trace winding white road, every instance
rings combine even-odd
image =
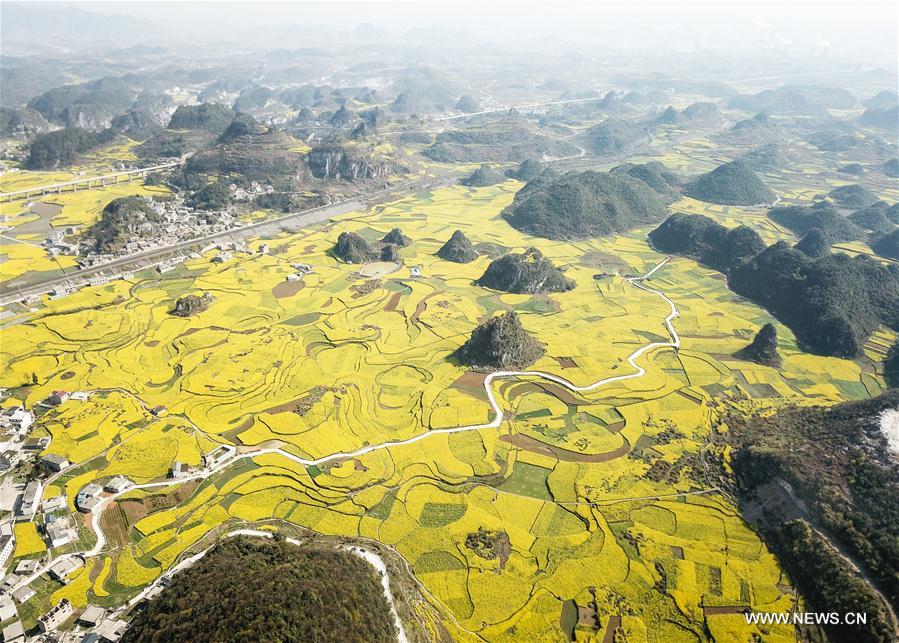
[[[636,349],[626,360],[635,369],[631,373],[605,378],[584,386],[579,386],[559,376],[539,371],[495,371],[485,377],[483,385],[493,413],[493,418],[489,423],[431,430],[403,440],[391,441],[365,447],[353,451],[339,452],[315,459],[303,458],[277,447],[268,448],[242,453],[234,451],[232,455],[216,465],[186,477],[133,485],[124,491],[106,496],[95,506],[91,514],[90,525],[97,538],[96,544],[90,550],[58,556],[15,585],[13,591],[33,581],[59,561],[75,557],[88,558],[98,555],[106,546],[106,538],[99,524],[103,511],[118,497],[136,489],[152,489],[178,485],[191,480],[203,480],[231,466],[241,460],[271,453],[280,455],[305,467],[320,465],[333,461],[357,457],[376,451],[415,443],[434,435],[456,433],[499,428],[506,416],[494,394],[492,384],[495,380],[513,378],[539,378],[556,383],[574,392],[592,391],[609,384],[641,377],[646,373],[646,369],[635,362],[648,352],[661,348],[680,348],[681,342],[673,323],[679,312],[674,302],[662,292],[643,283],[669,262],[669,256],[643,275],[626,279],[635,287],[654,294],[663,299],[670,307],[670,311],[663,321],[671,337],[670,342],[653,342]]]

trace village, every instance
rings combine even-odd
[[[186,241],[232,230],[242,227],[243,223],[239,217],[235,206],[213,211],[194,208],[178,192],[168,197],[147,199],[148,206],[162,219],[158,226],[150,227],[124,244],[121,249],[113,253],[97,251],[87,239],[80,248],[64,241],[65,236],[55,230],[45,242],[52,257],[56,253],[77,254],[79,268],[98,266],[122,257],[170,246],[173,240]],[[248,202],[260,195],[271,193],[274,188],[270,185],[262,185],[254,181],[246,188],[231,183],[228,187],[231,200],[235,203]]]
[[[77,467],[64,457],[46,452],[53,439],[38,427],[40,417],[62,405],[84,403],[95,393],[88,391],[67,392],[59,389],[31,409],[9,406],[0,412],[0,511],[4,514],[0,522],[0,622],[5,623],[2,629],[3,643],[20,643],[26,641],[55,641],[59,643],[116,643],[128,627],[121,610],[114,612],[95,604],[77,608],[65,597],[37,619],[40,635],[27,637],[18,610],[41,590],[38,585],[49,583],[64,586],[85,566],[94,537],[91,527],[107,503],[137,486],[129,478],[119,475],[80,486],[71,504],[66,495],[45,496],[45,492],[57,478]],[[204,455],[202,466],[190,466],[180,461],[174,461],[168,476],[172,481],[203,477],[229,460],[235,453],[233,447],[220,445]],[[45,548],[40,554],[12,559],[17,546],[16,525],[33,524],[33,533],[43,541]],[[168,410],[158,405],[148,410],[153,416],[164,416]],[[138,598],[146,601],[150,594]]]

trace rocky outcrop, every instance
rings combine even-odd
[[[626,163],[613,168],[611,173],[625,173],[644,182],[659,194],[673,199],[682,179],[658,161],[651,161],[643,164]]]
[[[467,342],[458,349],[455,355],[460,362],[469,366],[501,369],[516,368],[524,368],[539,359],[546,350],[524,330],[516,313],[509,312],[489,320],[475,328]]]
[[[773,324],[767,323],[760,330],[750,344],[739,351],[735,356],[745,359],[767,366],[776,367],[780,365],[782,361],[777,349],[777,331]]]
[[[526,159],[514,170],[507,170],[505,176],[526,182],[539,176],[543,170],[543,165],[538,161],[534,159]]]
[[[578,154],[578,147],[568,141],[549,136],[530,122],[515,114],[511,114],[500,120],[492,120],[459,129],[447,130],[436,135],[433,145],[424,149],[422,154],[434,161],[449,163],[499,163],[514,162],[519,163],[527,159],[558,158]]]
[[[378,255],[372,248],[365,239],[356,233],[352,232],[343,232],[339,235],[337,243],[334,248],[334,253],[343,260],[348,263],[365,263],[363,262],[374,260]]]
[[[216,299],[208,292],[201,297],[196,295],[188,295],[177,299],[174,308],[170,311],[172,315],[183,317],[190,317],[205,311]]]
[[[238,113],[219,138],[219,143],[228,143],[253,134],[261,134],[265,132],[265,128],[258,123],[251,115],[244,113]]]
[[[861,164],[857,163],[849,163],[838,168],[838,172],[855,176],[860,176],[864,174],[864,168]]]
[[[373,138],[375,134],[374,127],[365,122],[361,122],[350,132],[349,138],[354,141],[364,141]]]
[[[162,131],[162,126],[148,109],[141,108],[130,110],[126,113],[117,117],[112,121],[111,128],[117,133],[122,134],[135,141],[145,141],[158,134]]]
[[[336,127],[348,127],[357,121],[358,117],[343,104],[333,115],[330,120],[330,124]]]
[[[484,187],[496,184],[505,181],[505,177],[497,171],[486,164],[482,164],[479,168],[474,171],[471,175],[460,181],[461,184],[468,187]]]
[[[535,248],[530,248],[521,254],[511,253],[491,262],[484,274],[476,283],[483,286],[506,292],[521,294],[528,294],[569,291],[575,287],[575,282],[567,277]]]
[[[456,104],[456,109],[464,113],[473,113],[479,111],[480,107],[475,98],[467,94],[460,97]]]
[[[394,228],[382,238],[381,243],[390,244],[400,247],[405,247],[411,244],[411,239],[403,234],[400,228]]]
[[[588,129],[584,134],[585,145],[597,155],[620,155],[632,153],[636,148],[646,144],[651,140],[651,135],[646,125],[617,118],[611,118]]]
[[[0,133],[5,138],[27,139],[35,135],[49,131],[54,128],[39,112],[29,109],[17,109],[2,107],[0,111]]]
[[[357,157],[347,150],[339,146],[326,146],[313,149],[306,156],[306,163],[312,175],[317,179],[344,180],[380,179],[406,170],[391,160],[376,160],[368,158]]]
[[[654,248],[660,251],[685,255],[723,272],[727,272],[734,267],[765,249],[764,241],[753,229],[743,225],[728,229],[710,218],[702,215],[677,213],[670,217],[657,228],[649,233],[648,237]]]
[[[830,243],[860,239],[863,235],[862,231],[856,225],[840,214],[832,203],[825,201],[816,201],[809,207],[795,205],[775,207],[768,212],[768,218],[789,229],[797,235],[804,235],[814,228],[819,229]]]
[[[781,170],[788,165],[788,158],[778,145],[772,143],[760,146],[742,155],[739,159],[748,165],[753,171],[762,172],[769,172]]]
[[[380,260],[394,262],[399,260],[399,257],[396,245],[391,244],[386,244],[381,248],[380,255]]]
[[[440,248],[436,254],[442,259],[458,263],[468,263],[475,260],[479,255],[469,240],[461,230],[456,230],[448,241]]]
[[[100,216],[100,220],[88,229],[81,238],[81,243],[85,251],[94,251],[104,253],[112,253],[120,251],[130,240],[159,235],[164,224],[162,214],[152,207],[150,201],[137,196],[116,198],[106,205]]]

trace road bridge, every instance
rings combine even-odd
[[[123,180],[128,183],[136,178],[144,177],[151,172],[177,167],[182,164],[182,160],[175,161],[148,167],[131,169],[99,176],[82,178],[74,180],[9,192],[0,192],[0,202],[7,202],[66,191],[76,191],[81,187],[88,189],[109,184],[116,184]]]

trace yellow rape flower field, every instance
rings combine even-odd
[[[48,450],[80,465],[54,482],[70,500],[85,483],[122,475],[148,487],[125,492],[102,515],[108,547],[57,594],[79,604],[133,595],[202,544],[211,531],[266,519],[324,534],[377,540],[403,557],[421,585],[420,619],[430,631],[447,630],[457,640],[563,640],[560,620],[574,605],[595,615],[595,628],[577,628],[578,639],[599,641],[615,627],[631,641],[688,641],[711,638],[792,642],[792,627],[746,625],[741,609],[786,612],[794,607],[794,589],[775,559],[702,465],[701,452],[714,446],[716,401],[724,396],[748,405],[848,400],[876,394],[883,388],[877,349],[858,362],[803,354],[790,331],[758,307],[732,296],[718,274],[687,259],[673,258],[646,283],[676,302],[681,349],[659,348],[638,359],[647,374],[579,394],[536,378],[499,379],[492,387],[506,416],[500,427],[427,435],[435,430],[487,423],[492,417],[482,378],[451,358],[478,323],[502,311],[516,310],[525,328],[547,348],[533,368],[581,385],[633,371],[626,358],[647,343],[672,341],[663,320],[670,310],[665,300],[623,278],[647,272],[665,258],[648,247],[645,228],[620,237],[566,242],[530,238],[509,227],[499,215],[522,184],[509,181],[487,188],[447,187],[339,218],[322,227],[250,242],[253,251],[264,241],[271,251],[243,253],[216,265],[210,252],[165,275],[139,271],[132,279],[86,289],[9,318],[0,352],[4,387],[30,408],[58,389],[90,393],[46,412],[40,424],[54,438]],[[537,247],[577,283],[574,291],[558,294],[510,297],[472,284],[499,253]],[[370,279],[329,253],[341,231],[354,231],[375,242],[396,226],[412,239],[399,262]],[[774,370],[733,357],[767,321],[776,324],[784,366]],[[168,477],[174,461],[196,469],[219,444],[235,447],[240,456],[201,480],[176,481]],[[434,254],[458,227],[482,253],[469,265],[442,261]],[[205,292],[215,297],[207,310],[189,319],[170,315],[177,297]],[[490,558],[465,543],[480,530],[501,533],[506,547]],[[36,554],[36,536],[23,531],[16,556]],[[785,233],[758,216],[763,235],[772,240]],[[286,281],[297,262],[313,267],[300,281]],[[690,213],[702,205],[684,199],[673,208]],[[734,212],[705,212],[735,224]]]

